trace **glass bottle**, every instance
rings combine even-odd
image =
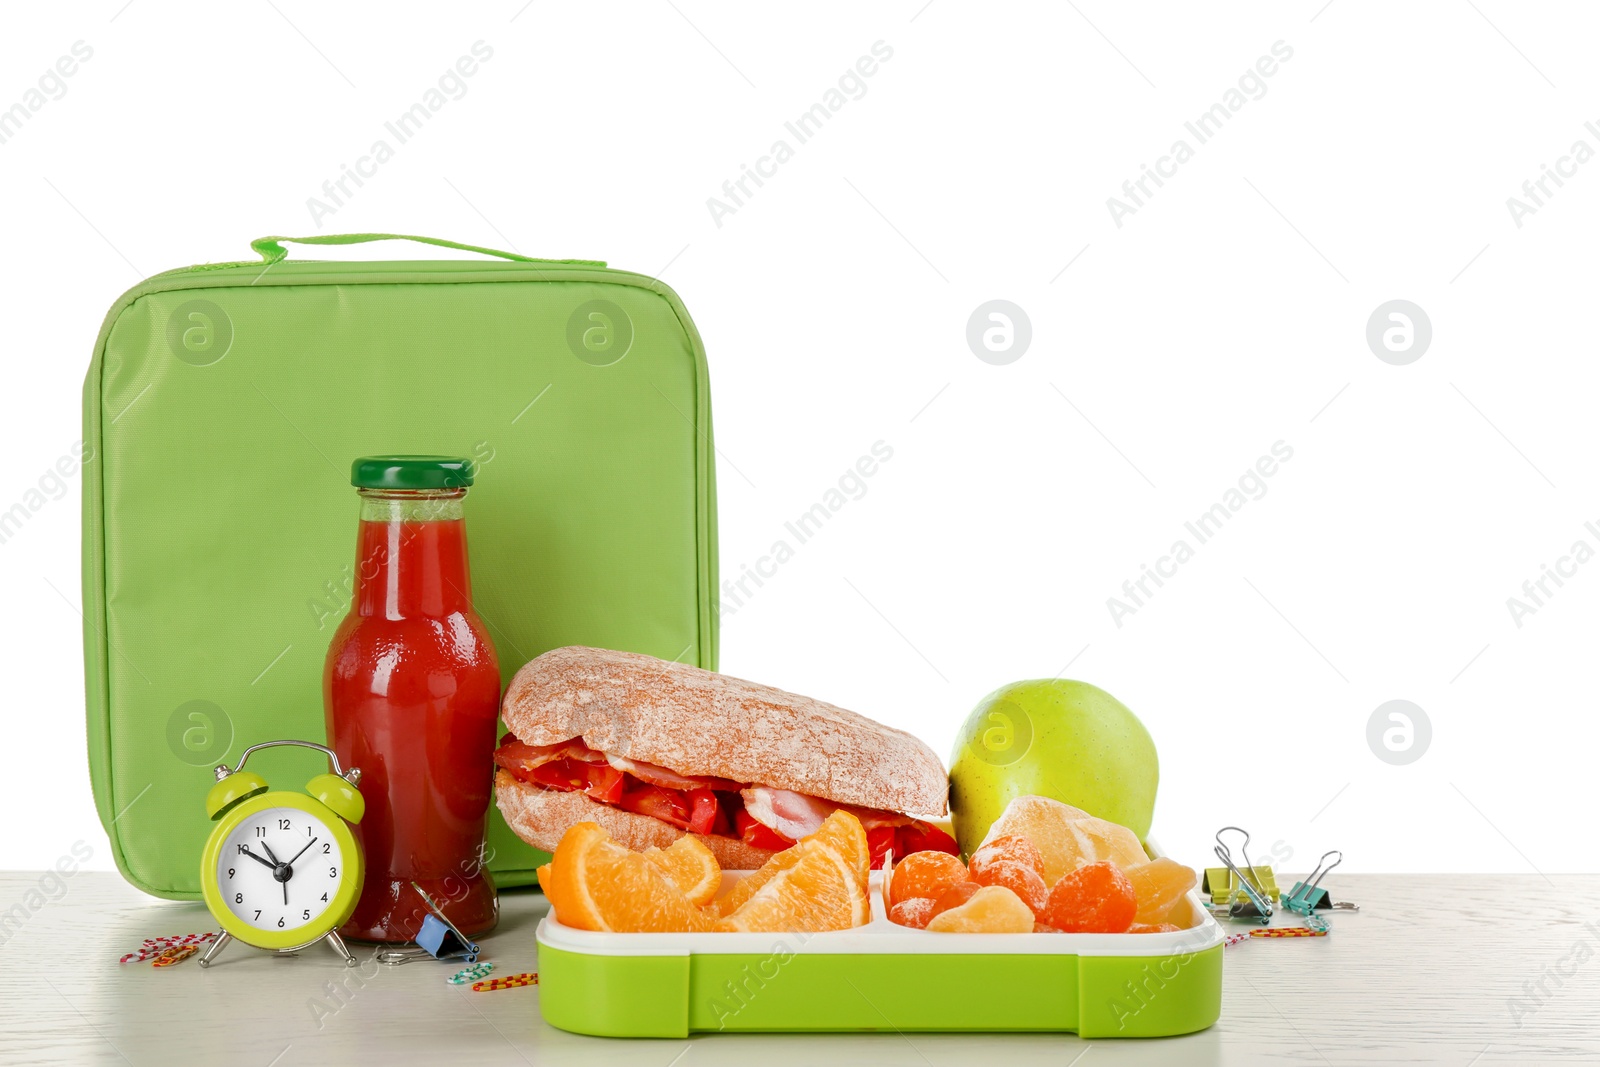
[[[500,699],[500,675],[491,638],[473,608],[463,505],[474,474],[468,460],[430,455],[361,458],[352,465],[352,482],[361,497],[354,595],[350,612],[332,639],[325,662],[324,697],[329,745],[346,764],[362,767],[366,815],[356,830],[364,848],[366,873],[362,896],[342,935],[368,941],[401,942],[414,940],[428,909],[411,883],[421,886],[464,934],[473,935],[492,929],[498,918],[497,895],[484,852],[485,824],[492,793],[492,761]]]

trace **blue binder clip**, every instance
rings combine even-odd
[[[425,958],[430,958],[443,961],[458,959],[469,964],[476,962],[481,949],[455,926],[429,894],[413,881],[411,885],[421,898],[431,913],[425,917],[415,940],[418,947],[414,949],[386,949],[377,953],[376,958],[385,965],[398,965]]]
[[[1291,911],[1309,919],[1316,910],[1338,909],[1355,911],[1360,909],[1356,904],[1332,901],[1327,890],[1320,888],[1320,881],[1342,862],[1342,852],[1335,850],[1323,854],[1317,866],[1303,881],[1296,882],[1288,893],[1281,895],[1282,905]]]

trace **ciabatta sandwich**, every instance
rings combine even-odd
[[[510,731],[495,754],[497,802],[509,825],[524,841],[552,852],[568,827],[592,820],[629,848],[666,847],[685,834],[699,835],[725,869],[753,869],[817,828],[830,813],[842,807],[862,819],[876,868],[890,847],[896,856],[927,849],[956,853],[955,840],[920,817],[940,817],[947,810],[948,780],[939,756],[917,738],[831,704],[698,668],[638,654],[568,646],[547,652],[519,669],[503,699],[502,716]]]

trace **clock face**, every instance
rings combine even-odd
[[[308,936],[317,932],[316,923],[334,900],[346,876],[346,862],[337,839],[320,819],[300,809],[281,805],[257,811],[234,826],[219,850],[216,877],[224,905],[245,924],[267,932],[292,931],[298,927],[309,927]]]

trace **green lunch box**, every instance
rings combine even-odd
[[[1141,934],[935,934],[890,923],[881,900],[881,874],[872,873],[872,921],[859,929],[818,933],[627,934],[573,930],[548,914],[537,927],[540,1010],[548,1023],[563,1030],[596,1036],[678,1038],[697,1032],[910,1031],[1071,1031],[1088,1038],[1172,1036],[1206,1029],[1220,1017],[1225,933],[1192,892],[1187,897],[1189,927],[1178,932]],[[724,872],[725,882],[733,882],[749,872]]]
[[[119,868],[133,885],[164,898],[197,899],[199,859],[210,825],[203,806],[214,768],[260,740],[325,738],[322,679],[325,650],[351,599],[358,506],[350,463],[362,454],[443,453],[471,458],[478,474],[466,504],[474,601],[496,645],[504,681],[538,653],[570,643],[629,650],[715,669],[717,662],[717,558],[712,426],[707,367],[701,340],[681,300],[660,281],[593,262],[543,260],[425,238],[409,239],[499,257],[491,260],[323,262],[288,260],[282,243],[350,244],[392,237],[366,234],[257,240],[261,262],[203,265],[153,276],[121,296],[105,316],[85,385],[82,577],[89,759],[96,806]],[[488,860],[500,886],[529,884],[545,856],[516,839],[491,805]],[[277,786],[296,786],[320,768],[270,750],[258,769]]]

